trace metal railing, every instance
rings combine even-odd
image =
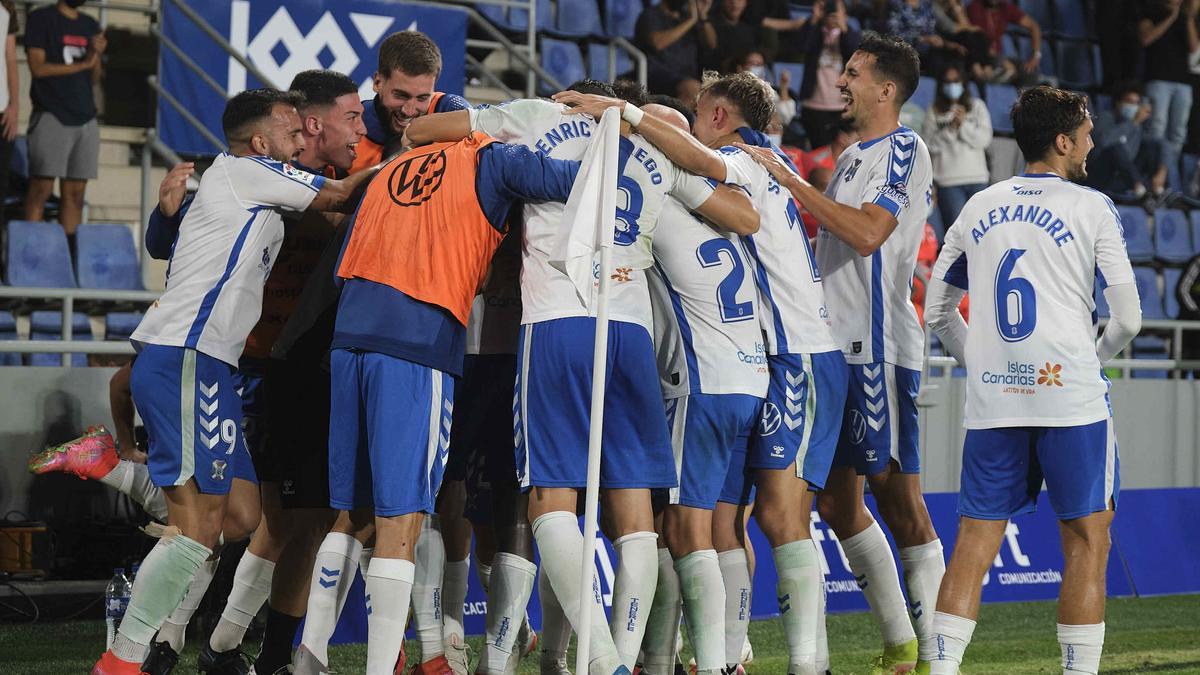
[[[62,353],[62,366],[69,366],[71,353],[110,354],[134,354],[133,346],[126,340],[116,341],[91,341],[73,340],[73,315],[78,302],[150,304],[159,298],[160,293],[149,291],[23,287],[0,286],[0,299],[27,301],[33,300],[60,301],[61,341],[23,339],[11,340],[0,340],[0,353]]]

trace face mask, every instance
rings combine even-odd
[[[748,72],[760,79],[766,79],[766,70],[765,66],[758,65],[756,66],[752,66],[748,68]]]
[[[964,86],[962,82],[950,82],[943,84],[943,94],[949,99],[956,102],[963,94],[964,90]]]
[[[782,146],[782,142],[783,138],[782,134],[767,134],[768,139],[776,146]]]
[[[1121,118],[1127,121],[1133,121],[1136,117],[1140,109],[1140,105],[1135,103],[1121,103],[1118,107],[1118,111]]]

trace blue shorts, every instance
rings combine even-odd
[[[393,516],[419,512],[433,512],[447,458],[453,408],[454,378],[438,370],[384,354],[336,348],[330,353],[331,387],[329,450],[330,504],[337,509],[373,508],[377,516]]]
[[[586,484],[595,319],[583,317],[572,317],[523,325],[519,344],[516,407],[514,411],[517,471],[521,486],[584,488]],[[606,488],[675,488],[676,473],[651,337],[645,328],[635,324],[614,321],[609,324],[607,374],[604,409],[603,446],[600,486]]]
[[[679,486],[670,490],[670,504],[713,510],[723,491],[738,439],[747,437],[758,421],[763,399],[745,394],[690,394],[666,401],[668,423],[671,430],[673,450]],[[744,468],[744,463],[738,467],[739,475]]]
[[[254,473],[242,430],[242,401],[237,392],[236,370],[227,363],[188,348],[145,344],[134,362],[131,377],[131,390],[138,411],[144,423],[149,439],[148,466],[152,480],[157,487],[179,486],[194,478],[200,492],[207,494],[228,494],[234,477],[254,480]]]
[[[1111,418],[1091,424],[1065,427],[1012,427],[968,430],[964,444],[958,510],[961,515],[982,520],[1005,520],[1017,515],[1035,512],[1037,498],[1044,480],[1051,505],[1059,520],[1068,520],[1107,510],[1110,499],[1115,509],[1120,486],[1118,449],[1112,422]]]
[[[842,351],[831,351],[812,354],[785,354],[768,356],[770,383],[757,433],[751,444],[748,465],[753,469],[780,470],[795,466],[797,476],[802,478],[814,489],[824,488],[835,452],[845,404],[847,387],[847,368]]]
[[[916,399],[920,386],[920,372],[883,362],[849,365],[849,385],[841,434],[834,462],[834,466],[853,467],[859,475],[874,475],[886,470],[893,459],[897,462],[902,473],[917,474],[920,470],[918,415]]]
[[[756,429],[758,420],[756,416],[754,427],[741,433],[736,440],[730,457],[729,464],[718,500],[720,502],[738,505],[747,505],[753,503],[755,496],[755,488],[752,469],[747,464],[749,444]]]
[[[269,470],[265,474],[261,469],[268,431],[267,427],[266,408],[262,373],[258,371],[247,371],[239,365],[239,369],[234,374],[235,389],[242,401],[242,417],[241,427],[251,462],[239,462],[236,466],[234,477],[258,483],[257,475],[269,475]]]

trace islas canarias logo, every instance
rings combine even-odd
[[[1061,372],[1062,368],[1061,364],[1053,364],[1046,362],[1044,366],[1038,370],[1039,376],[1037,380],[1037,385],[1044,385],[1048,387],[1063,387],[1064,385],[1061,379]]]

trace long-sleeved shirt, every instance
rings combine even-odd
[[[926,141],[933,164],[934,181],[937,185],[949,187],[974,184],[989,183],[986,149],[992,140],[993,132],[989,113],[983,100],[972,98],[962,124],[956,130],[950,123],[954,116],[952,110],[939,114],[933,106],[929,109],[922,124],[921,136]]]

